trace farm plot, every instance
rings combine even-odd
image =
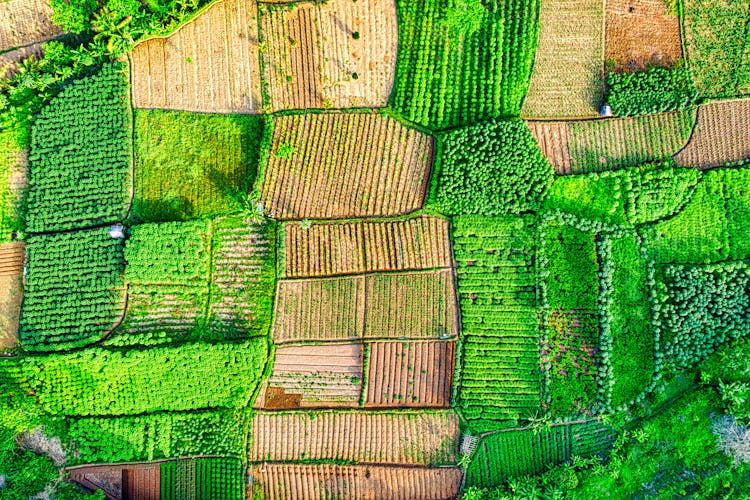
[[[22,126],[0,130],[0,242],[11,241],[14,231],[20,231],[23,226],[21,218],[21,204],[23,192],[27,184],[26,180],[27,158],[26,144],[28,141],[27,134]]]
[[[539,38],[530,84],[521,115],[529,119],[571,119],[596,117],[603,91],[604,51],[604,3],[600,0],[547,0],[541,2]]]
[[[284,243],[285,247],[284,266],[284,276],[290,278],[351,274],[376,271],[408,270],[438,268],[447,268],[451,266],[451,254],[447,220],[430,216],[421,216],[409,219],[378,222],[366,221],[312,224],[308,228],[299,223],[288,223],[284,225]]]
[[[43,56],[42,44],[38,43],[33,44],[0,54],[0,79],[5,80],[9,80],[17,73],[21,62],[33,56],[38,60]]]
[[[540,148],[545,156],[553,166],[556,174],[568,174],[572,173],[573,161],[569,147],[569,122],[535,121],[530,121],[527,125],[538,143]]]
[[[274,342],[349,340],[360,339],[443,339],[457,336],[458,324],[452,273],[450,269],[433,271],[407,272],[298,280],[279,280],[277,287],[273,332]]]
[[[222,0],[215,3],[191,21],[169,36],[148,39],[135,46],[130,55],[132,68],[133,96],[134,105],[138,108],[155,108],[214,113],[259,113],[262,107],[261,84],[257,22],[257,3],[253,0]]]
[[[264,498],[272,500],[315,500],[323,498],[344,498],[354,500],[364,500],[386,498],[393,500],[450,500],[458,497],[463,473],[460,468],[448,468],[402,467],[371,465],[361,466],[325,464],[313,465],[285,464],[264,464],[263,466],[252,470],[253,478],[258,483]]]
[[[469,421],[472,429],[481,432],[532,415],[541,409],[541,381],[539,361],[539,317],[536,288],[535,260],[537,235],[530,221],[519,217],[471,217],[454,218],[454,240],[458,277],[458,289],[463,327],[462,334],[463,352],[460,372],[458,406]]]
[[[422,208],[433,152],[433,141],[430,136],[403,126],[395,120],[377,113],[332,113],[280,116],[275,118],[270,156],[260,191],[260,200],[269,217],[280,219],[327,219],[351,217],[400,215]]]
[[[450,407],[450,401],[454,368],[455,342],[430,341],[428,342],[377,342],[365,344],[368,351],[368,368],[366,381],[367,387],[364,403],[366,407]]]
[[[124,499],[138,498],[144,500],[158,500],[160,496],[160,462],[151,463],[119,465],[115,464],[102,464],[81,466],[65,469],[69,474],[69,479],[75,483],[92,492],[100,490],[104,492],[107,498]]]
[[[25,246],[22,242],[0,243],[0,352],[7,350],[15,346],[18,336],[18,325],[23,295],[22,276],[25,259]]]
[[[393,85],[398,39],[395,2],[376,0],[361,0],[357,2],[346,0],[332,0],[326,3],[306,2],[288,5],[261,4],[261,33],[266,49],[263,54],[264,77],[268,83],[270,106],[273,111],[288,109],[385,107]]]
[[[336,344],[327,345],[283,346],[277,348],[272,373],[258,399],[255,407],[270,409],[343,406],[355,407],[359,405],[362,382],[362,344]]]
[[[52,21],[52,9],[47,0],[6,0],[0,3],[0,53],[19,47],[47,40],[62,33],[62,29],[54,25]]]
[[[456,463],[458,456],[459,426],[457,415],[451,411],[420,411],[379,412],[356,410],[305,412],[257,412],[252,421],[252,442],[249,453],[249,462],[279,461],[344,460],[352,462],[390,464],[423,465],[439,465]]]
[[[702,169],[723,166],[729,163],[741,162],[750,158],[750,129],[747,124],[750,120],[750,99],[743,99],[708,103],[699,107],[695,129],[688,143],[674,158],[683,166],[697,167]]]
[[[682,52],[679,19],[676,12],[670,12],[664,0],[607,0],[606,5],[606,37],[605,60],[614,62],[614,71],[626,71],[643,70],[649,65],[669,66],[682,58]]]
[[[239,459],[229,458],[186,458],[160,463],[160,500],[203,499],[242,500],[246,499],[245,482],[246,473]]]

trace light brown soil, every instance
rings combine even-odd
[[[134,499],[145,500],[158,500],[160,493],[160,462],[132,464],[124,464],[88,465],[67,469],[71,480],[90,491],[103,490],[108,500]]]
[[[0,52],[48,40],[61,34],[63,30],[52,23],[52,9],[46,0],[7,0],[0,3]]]
[[[283,408],[282,401],[274,400],[274,395],[280,395],[279,390],[283,390],[283,394],[287,399],[293,395],[301,396],[296,407],[306,407],[357,406],[360,400],[362,381],[362,344],[335,344],[329,345],[283,346],[277,349],[272,373],[264,391],[259,398],[256,407]],[[297,402],[291,399],[290,404]]]
[[[614,61],[615,69],[632,71],[645,69],[647,64],[667,66],[682,58],[682,53],[679,20],[676,14],[670,14],[663,0],[606,0],[606,44],[605,57],[607,61]]]
[[[253,0],[220,0],[168,37],[150,39],[138,44],[131,53],[133,98],[136,108],[158,108],[202,112],[231,113],[259,113],[262,107],[257,19],[257,3]]]
[[[540,149],[554,167],[557,174],[566,174],[571,173],[571,158],[568,143],[568,126],[567,122],[526,122],[529,128],[539,144]]]
[[[429,136],[403,126],[395,120],[374,112],[366,113],[338,113],[283,116],[275,117],[271,151],[261,190],[261,201],[269,217],[280,219],[326,219],[369,216],[393,216],[412,212],[422,207],[433,153],[433,139]]]
[[[457,463],[460,432],[457,415],[452,411],[423,411],[379,412],[356,410],[330,410],[317,412],[256,412],[252,423],[253,435],[249,458],[250,462],[316,460],[343,460],[370,463],[423,465]]]
[[[8,350],[16,345],[18,338],[18,325],[23,295],[22,286],[22,276],[25,259],[25,245],[20,242],[0,244],[0,351]]]
[[[254,479],[260,484],[264,499],[273,500],[316,500],[324,498],[338,498],[352,500],[369,500],[378,499],[401,500],[449,500],[457,498],[462,480],[462,472],[460,468],[440,468],[371,466],[265,464],[253,470]]]
[[[378,271],[407,270],[438,268],[449,268],[452,264],[447,220],[429,216],[421,216],[405,220],[378,222],[363,221],[342,223],[314,224],[307,228],[299,223],[285,223],[285,245],[284,276],[292,278],[349,274]]]
[[[372,407],[449,407],[454,368],[455,342],[431,341],[427,342],[375,342],[370,345],[365,406]]]
[[[699,106],[696,125],[690,140],[683,150],[674,157],[680,165],[704,169],[721,166],[731,162],[736,162],[750,158],[750,107],[750,99],[715,102]]]
[[[269,84],[272,111],[287,109],[382,107],[387,105],[394,78],[398,35],[397,31],[395,2],[386,0],[331,0],[324,3],[301,2],[288,6],[261,5],[261,30],[266,49],[264,53],[264,75]]]

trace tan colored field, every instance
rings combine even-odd
[[[285,223],[285,243],[284,276],[292,278],[350,274],[376,271],[409,270],[436,268],[447,268],[451,266],[451,254],[447,220],[429,216],[421,216],[405,220],[377,222],[364,221],[337,223],[313,224],[307,228],[299,223]]]
[[[614,70],[643,70],[649,64],[668,66],[682,58],[682,52],[679,19],[675,13],[671,14],[663,0],[606,0],[606,32],[605,57],[607,61],[614,61]]]
[[[156,500],[160,498],[160,462],[137,464],[122,464],[88,465],[66,469],[69,474],[70,480],[90,491],[102,490],[108,499],[125,499]]]
[[[365,407],[449,407],[454,369],[455,342],[431,341],[429,342],[375,342],[368,345],[370,349],[368,367]]]
[[[704,169],[721,166],[733,162],[738,162],[750,158],[750,99],[733,100],[708,103],[699,107],[696,125],[690,140],[683,150],[674,157],[680,165]]]
[[[133,100],[136,108],[156,108],[202,112],[231,113],[259,113],[262,107],[257,18],[257,3],[253,0],[220,0],[169,36],[149,39],[138,44],[131,53]]]
[[[462,478],[461,468],[440,468],[372,466],[328,465],[265,464],[253,470],[253,477],[259,484],[264,498],[271,500],[318,500],[324,498],[338,498],[350,500],[369,500],[378,499],[401,500],[452,500],[458,496]]]
[[[269,85],[270,104],[273,111],[288,109],[385,107],[393,84],[398,39],[395,2],[379,0],[331,0],[324,3],[303,2],[280,6],[260,4],[261,30],[264,46],[264,76]]]
[[[25,246],[22,242],[0,243],[0,352],[9,349],[16,345],[18,337],[18,325],[23,295],[22,286],[22,276],[25,259]]]
[[[284,346],[277,348],[273,367],[273,371],[255,406],[270,409],[311,407],[358,406],[361,394],[362,376],[362,344],[335,344],[326,345]]]
[[[283,116],[274,118],[274,129],[270,156],[261,188],[261,201],[269,217],[280,219],[325,219],[370,216],[393,216],[412,212],[422,207],[433,154],[433,139],[429,136],[403,126],[395,120],[374,112],[364,113],[336,113]]]
[[[566,174],[571,173],[572,162],[569,149],[568,128],[568,122],[553,122],[538,121],[534,122],[526,122],[529,128],[536,139],[543,153],[554,167],[557,174]]]
[[[61,34],[63,30],[52,23],[52,9],[47,0],[7,0],[0,3],[0,52],[48,40]]]
[[[457,462],[460,431],[458,417],[453,411],[396,411],[330,410],[317,412],[257,412],[253,418],[252,427],[253,436],[249,456],[250,462],[275,461],[325,460],[343,460],[368,463],[424,465],[452,464]]]
[[[276,304],[272,334],[275,343],[302,341],[318,341],[368,339],[442,339],[456,337],[458,331],[456,302],[452,270],[444,270],[377,274],[346,277],[293,280],[280,280],[277,285]]]
[[[538,43],[530,85],[521,115],[528,119],[567,119],[586,118],[598,116],[598,107],[601,103],[603,88],[604,66],[604,0],[542,0],[540,14],[540,29]]]

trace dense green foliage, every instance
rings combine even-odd
[[[138,110],[135,116],[135,150],[138,159],[135,176],[135,195],[132,218],[139,222],[155,222],[209,216],[243,209],[242,202],[251,188],[257,171],[264,122],[262,117],[247,115],[216,115],[154,110]]]
[[[241,457],[244,453],[244,419],[241,412],[225,410],[212,410],[204,412],[164,412],[135,416],[113,417],[89,417],[72,420],[68,434],[69,443],[80,455],[76,460],[81,463],[140,461],[185,456],[228,455]]]
[[[398,0],[399,45],[395,84],[391,99],[392,107],[410,121],[436,129],[472,124],[484,119],[500,117],[518,116],[529,84],[538,35],[539,0]]]
[[[197,459],[184,459],[163,463],[160,467],[160,499],[165,500],[179,500],[191,498],[198,498],[208,500],[243,500],[247,497],[243,488],[245,473],[240,460],[229,458],[201,458]]]
[[[524,123],[519,120],[489,122],[450,131],[440,136],[439,176],[436,200],[437,206],[447,214],[466,214],[497,215],[523,212],[537,209],[542,201],[553,176],[553,169],[539,149],[536,141]]]
[[[541,342],[541,361],[547,382],[545,404],[552,415],[557,416],[590,412],[597,396],[597,363],[599,328],[598,310],[599,272],[595,236],[568,225],[551,224],[545,227],[541,240],[542,253],[540,263],[545,278],[544,299],[547,307],[545,335]]]
[[[83,345],[99,340],[108,331],[112,329],[121,316],[124,306],[123,261],[123,242],[110,237],[107,228],[84,231],[30,237],[26,242],[28,271],[25,280],[25,289],[19,333],[21,342],[29,350],[54,350]]]
[[[707,359],[701,366],[701,382],[710,384],[717,389],[729,414],[746,425],[750,425],[750,338],[743,338],[734,342],[724,345]]]
[[[728,169],[721,172],[720,176],[724,182],[725,207],[728,227],[729,259],[734,260],[746,259],[750,257],[750,167],[739,169]]]
[[[750,93],[750,60],[747,48],[747,31],[750,14],[746,0],[684,0],[684,25],[686,56],[698,90],[701,95],[709,97],[733,97]]]
[[[460,389],[458,405],[473,428],[481,432],[531,416],[540,409],[540,381],[538,347],[539,324],[536,291],[536,277],[534,264],[537,236],[531,221],[520,218],[478,217],[456,217],[453,222],[454,251],[457,263],[459,303],[461,308],[463,353],[459,384]]]
[[[0,243],[10,241],[14,232],[20,231],[23,227],[21,217],[21,194],[11,186],[15,181],[14,177],[20,172],[20,166],[28,138],[22,127],[0,130]]]
[[[665,372],[692,367],[713,352],[719,345],[747,334],[750,329],[750,271],[746,263],[741,261],[705,266],[690,266],[682,265],[666,266],[658,276],[654,322],[658,340],[657,367]]]
[[[130,116],[129,111],[128,84],[121,64],[110,64],[103,67],[99,73],[73,82],[46,106],[34,120],[31,136],[26,207],[26,227],[29,232],[36,233],[97,226],[122,220],[126,213],[132,157]]]
[[[695,101],[697,96],[687,67],[680,67],[671,69],[654,66],[644,71],[631,73],[609,73],[607,77],[607,91],[606,102],[610,105],[615,116],[629,116],[674,111],[683,109]]]

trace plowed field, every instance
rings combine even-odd
[[[445,268],[451,267],[451,254],[447,220],[429,216],[423,216],[399,221],[375,222],[363,221],[347,223],[314,224],[307,228],[298,223],[285,224],[285,243],[284,276],[290,278],[311,277],[381,271]]]
[[[23,243],[18,242],[0,244],[0,352],[12,347],[17,343],[18,324],[22,299],[22,276],[25,259],[25,248]]]
[[[253,471],[254,479],[260,484],[264,498],[271,500],[316,500],[324,498],[339,498],[353,500],[387,499],[392,500],[450,500],[458,496],[462,478],[461,468],[441,468],[370,466],[266,464]]]
[[[62,33],[62,29],[52,24],[52,9],[47,0],[7,0],[0,3],[0,52],[50,39]]]
[[[571,173],[572,161],[569,149],[568,128],[568,122],[547,122],[540,121],[536,122],[526,122],[529,128],[536,139],[543,153],[554,167],[557,174],[566,174]]]
[[[255,415],[252,423],[253,435],[249,458],[250,462],[272,461],[329,460],[343,460],[367,463],[425,465],[455,463],[458,458],[459,424],[456,414],[451,411],[413,412],[378,412],[355,410],[340,411],[302,412],[260,412]]]
[[[402,338],[411,339],[448,338],[457,336],[458,325],[453,275],[450,269],[434,271],[390,273],[338,278],[327,278],[300,280],[282,280],[277,283],[276,306],[272,331],[274,342],[313,341],[356,339]]]
[[[275,409],[284,408],[346,406],[357,406],[360,399],[362,379],[362,344],[337,344],[332,345],[282,346],[277,349],[271,376],[256,406]]]
[[[399,215],[417,210],[422,206],[433,153],[433,138],[415,130],[406,128],[394,120],[376,113],[332,113],[283,116],[275,117],[271,151],[261,190],[261,201],[269,216],[278,219],[326,219],[350,217]]]
[[[158,108],[202,112],[233,113],[259,113],[262,106],[257,21],[257,3],[253,0],[222,0],[217,2],[168,37],[153,38],[138,44],[131,53],[133,99],[136,108]]]
[[[741,161],[750,158],[750,99],[742,99],[709,103],[701,106],[698,111],[696,127],[686,147],[675,156],[676,161],[684,166],[690,166],[703,169],[722,166],[728,163]]]
[[[332,0],[324,3],[301,2],[288,6],[262,5],[261,10],[261,34],[267,49],[264,53],[264,76],[269,83],[270,104],[273,111],[289,109],[382,107],[386,105],[393,84],[398,36],[397,32],[395,2],[376,0]]]
[[[365,405],[372,407],[449,407],[454,368],[455,342],[438,342],[376,342],[368,345],[370,350],[367,378],[367,391]]]
[[[160,499],[160,461],[151,463],[119,465],[115,464],[82,466],[69,469],[70,479],[90,491],[102,490],[108,498],[123,499],[156,500]]]

